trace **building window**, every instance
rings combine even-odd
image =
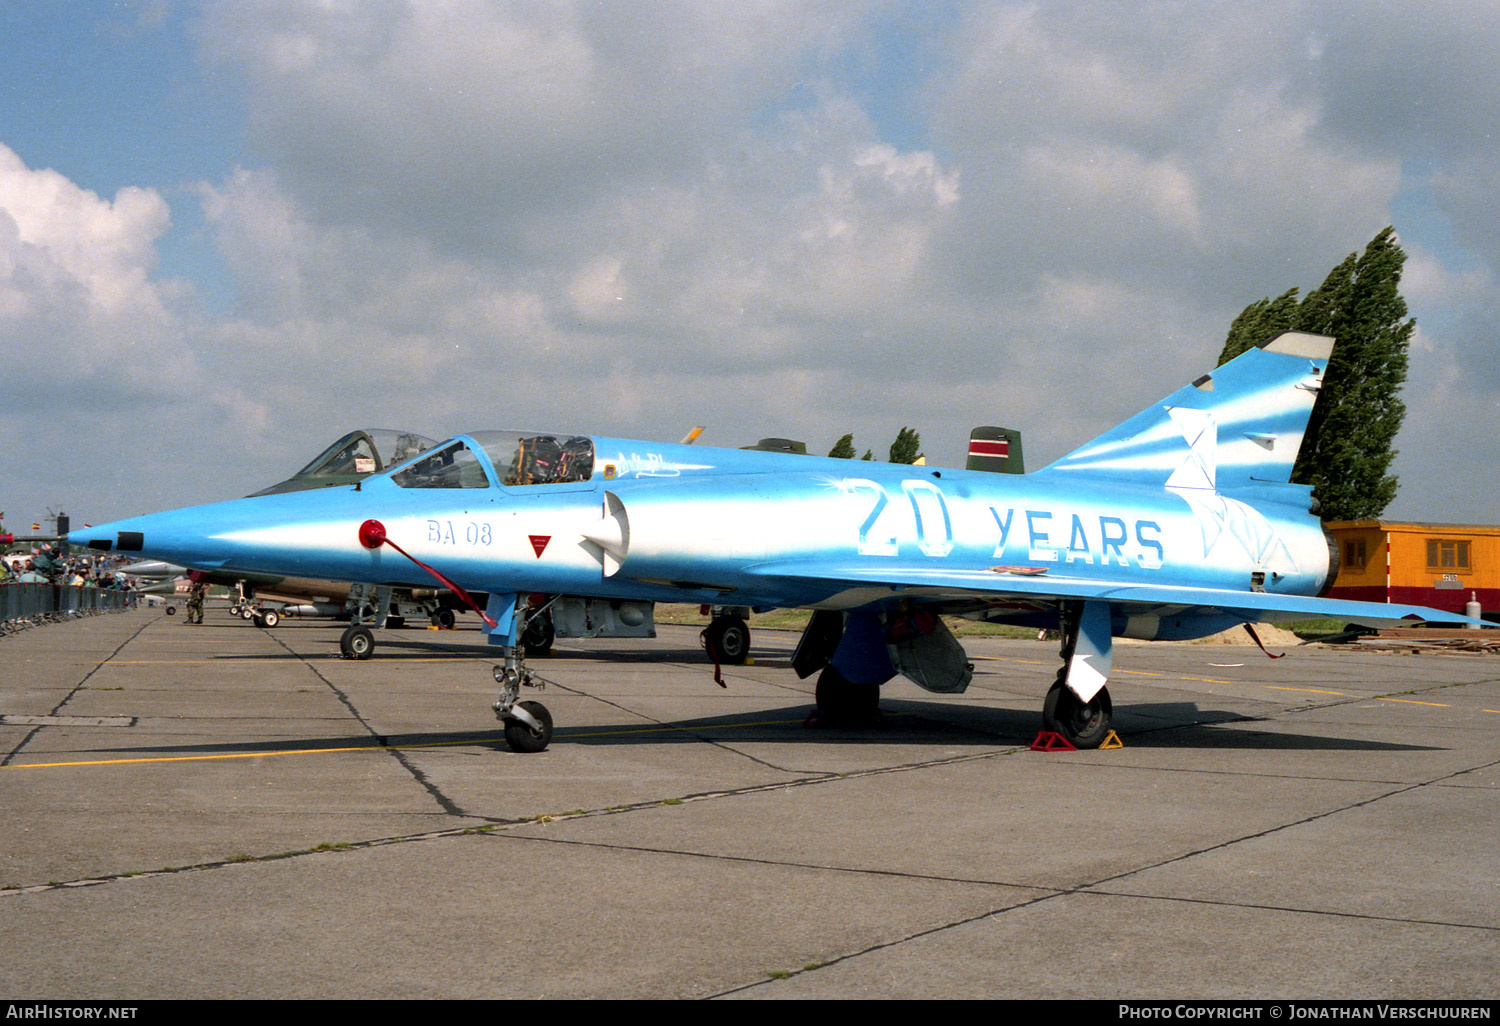
[[[1344,564],[1351,569],[1363,569],[1366,565],[1367,560],[1365,540],[1347,540],[1344,545]]]
[[[1470,570],[1469,541],[1465,540],[1439,539],[1428,539],[1427,544],[1427,561],[1429,570],[1452,572]]]

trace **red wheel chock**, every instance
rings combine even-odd
[[[1060,734],[1056,732],[1043,730],[1039,732],[1029,747],[1033,751],[1078,751],[1076,747]]]
[[[1077,747],[1057,732],[1043,730],[1039,732],[1029,747],[1033,751],[1053,752],[1058,751],[1078,751]],[[1124,747],[1123,742],[1115,731],[1111,729],[1098,747],[1102,749],[1118,749]]]

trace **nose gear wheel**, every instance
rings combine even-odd
[[[540,752],[549,745],[552,735],[552,718],[545,706],[536,701],[519,701],[520,690],[523,686],[543,690],[548,682],[525,667],[523,654],[518,646],[505,648],[505,664],[493,667],[494,680],[501,686],[500,695],[492,706],[497,718],[503,722],[506,740],[513,751],[524,753]]]

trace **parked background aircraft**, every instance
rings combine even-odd
[[[1309,490],[1289,478],[1333,344],[1329,338],[1289,332],[1243,354],[1043,469],[1025,476],[839,460],[775,451],[731,450],[562,434],[485,432],[457,436],[404,465],[348,488],[262,496],[131,519],[75,533],[73,541],[100,549],[147,553],[199,568],[284,572],[410,588],[436,577],[470,603],[465,588],[484,593],[486,629],[505,660],[494,672],[502,692],[493,707],[513,749],[539,751],[551,740],[551,717],[540,703],[520,700],[521,687],[536,683],[519,646],[530,592],[548,595],[552,609],[629,625],[648,624],[658,600],[814,609],[792,663],[801,676],[817,673],[817,707],[829,720],[856,717],[875,708],[879,686],[899,672],[930,691],[955,694],[967,688],[973,669],[940,614],[1060,629],[1062,667],[1043,704],[1043,723],[1080,747],[1100,745],[1109,732],[1112,637],[1188,640],[1248,622],[1327,617],[1376,626],[1408,619],[1456,619],[1438,610],[1319,598],[1337,572]]]
[[[285,615],[361,620],[373,623],[378,617],[373,589],[346,581],[334,581],[255,573],[195,570],[159,560],[143,560],[120,568],[119,572],[137,579],[164,583],[137,589],[144,594],[185,593],[191,580],[230,588],[230,615],[243,617],[263,628],[275,627]],[[390,597],[384,613],[386,621],[424,618],[439,626],[453,627],[456,600],[440,589],[400,589]]]

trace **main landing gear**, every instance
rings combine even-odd
[[[1108,675],[1111,662],[1111,628],[1107,602],[1073,602],[1066,605],[1061,618],[1061,655],[1063,664],[1043,704],[1043,730],[1055,732],[1078,749],[1096,749],[1109,736],[1113,705],[1104,682]],[[1074,687],[1091,695],[1087,700],[1080,698]]]
[[[1107,688],[1102,688],[1088,703],[1082,701],[1060,680],[1050,688],[1043,705],[1043,727],[1060,735],[1076,748],[1090,749],[1099,747],[1109,733],[1112,714],[1112,704]]]
[[[704,643],[715,662],[724,665],[742,665],[747,662],[751,636],[749,626],[741,616],[725,614],[714,617],[702,634]]]

